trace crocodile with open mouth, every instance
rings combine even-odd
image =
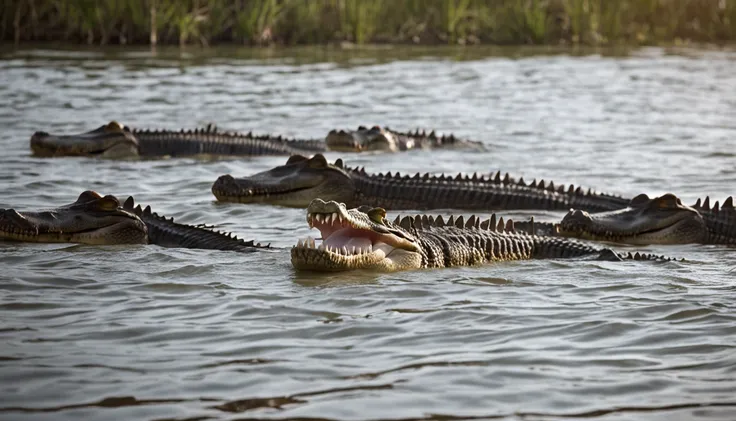
[[[311,153],[335,150],[354,152],[369,151],[395,152],[421,148],[447,148],[470,147],[482,149],[482,143],[457,138],[453,135],[439,136],[432,132],[420,131],[405,133],[395,132],[375,126],[369,130],[362,126],[355,130],[333,130],[323,139],[291,139],[279,136],[221,131],[212,125],[197,130],[152,130],[132,129],[115,121],[85,133],[66,135],[59,135],[38,131],[31,136],[30,144],[33,154],[40,157],[79,156],[90,156],[106,158],[154,157],[170,156],[175,157],[202,155],[221,156],[243,156],[288,155],[299,153]]]
[[[681,200],[673,194],[668,193],[658,197],[650,198],[644,193],[633,198],[627,206],[619,210],[591,213],[577,209],[571,209],[559,223],[533,223],[537,234],[570,237],[589,240],[634,244],[682,244],[691,243],[736,245],[736,209],[733,204],[733,197],[728,197],[721,207],[717,201],[711,208],[709,196],[701,203],[701,198],[692,206],[683,205]],[[529,231],[530,227],[524,221],[516,224],[517,229]]]
[[[284,165],[246,177],[236,178],[228,174],[218,178],[212,186],[212,192],[220,202],[259,203],[304,208],[315,198],[346,203],[350,207],[369,205],[393,210],[428,209],[506,210],[519,209],[564,210],[576,208],[594,212],[621,209],[628,204],[629,200],[619,196],[585,190],[579,187],[559,185],[542,180],[526,183],[523,179],[515,180],[507,174],[502,177],[501,172],[488,176],[473,175],[437,176],[416,174],[412,176],[398,174],[367,174],[364,169],[346,167],[341,158],[331,165],[322,154],[316,154],[310,158],[300,155],[292,155]]]
[[[568,258],[590,256],[606,260],[672,260],[666,257],[641,254],[622,255],[609,249],[600,249],[569,239],[553,237],[545,237],[515,232],[513,222],[499,219],[497,223],[495,215],[482,221],[474,216],[467,218],[450,216],[446,223],[442,216],[398,216],[392,223],[386,219],[386,211],[382,208],[363,205],[349,210],[343,203],[314,199],[307,208],[307,223],[321,232],[322,243],[318,245],[315,239],[299,240],[291,250],[292,265],[298,270],[327,271],[345,271],[363,269],[389,272],[412,269],[478,265],[498,261],[550,258]]]
[[[44,243],[75,243],[97,245],[126,244],[155,244],[166,247],[225,250],[243,252],[251,252],[270,247],[253,241],[245,241],[236,237],[229,233],[215,231],[210,227],[202,225],[195,226],[178,223],[152,212],[150,206],[144,208],[135,205],[134,200],[131,196],[121,205],[118,199],[111,195],[103,196],[93,191],[84,191],[74,203],[43,211],[17,211],[13,209],[0,209],[0,241],[10,241]]]

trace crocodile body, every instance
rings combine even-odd
[[[310,158],[300,155],[292,155],[285,164],[264,172],[236,179],[230,175],[220,176],[212,186],[212,192],[219,201],[246,203],[265,203],[284,206],[305,207],[315,198],[345,203],[351,207],[365,205],[395,210],[457,209],[480,210],[536,209],[545,210],[567,210],[574,208],[595,212],[620,209],[628,204],[629,200],[618,196],[586,190],[572,185],[567,186],[535,180],[527,184],[523,179],[516,180],[499,172],[489,176],[470,175],[434,176],[427,174],[403,175],[399,173],[369,174],[363,169],[345,167],[341,158],[331,165],[321,153]]]
[[[310,226],[320,231],[322,244],[318,245],[314,239],[300,240],[291,250],[292,265],[298,270],[327,271],[346,271],[360,269],[391,271],[477,265],[500,261],[551,258],[568,258],[589,256],[607,260],[671,260],[667,257],[638,254],[623,255],[608,249],[599,249],[569,239],[539,236],[516,232],[512,221],[496,220],[495,215],[487,220],[482,221],[474,216],[467,218],[450,216],[446,223],[441,216],[412,216],[398,217],[392,222],[387,221],[385,209],[366,206],[350,209],[343,204],[315,199],[307,209],[307,220]]]
[[[486,150],[481,142],[463,139],[457,137],[453,135],[438,135],[433,131],[427,132],[426,130],[410,132],[401,132],[392,130],[387,127],[374,126],[370,128],[361,125],[355,130],[331,130],[325,139],[327,149],[333,151],[350,152],[373,151],[377,150],[395,152],[416,149],[460,148],[480,150]]]
[[[733,204],[733,197],[728,197],[720,207],[718,201],[711,207],[709,198],[700,199],[692,206],[683,205],[680,199],[674,195],[669,193],[652,199],[645,194],[638,195],[624,208],[613,211],[590,213],[576,209],[570,210],[559,223],[538,223],[518,222],[516,228],[527,232],[545,235],[571,237],[588,240],[635,244],[682,244],[691,243],[736,245],[736,209]],[[533,225],[535,232],[531,231]]]
[[[30,141],[31,149],[36,156],[47,157],[70,156],[91,156],[107,158],[204,156],[245,156],[286,155],[322,152],[329,150],[346,150],[351,152],[372,151],[394,152],[420,148],[448,148],[472,146],[476,149],[482,149],[482,143],[463,140],[452,136],[437,136],[432,132],[401,133],[377,129],[360,128],[356,131],[332,130],[325,139],[291,139],[279,136],[221,131],[212,125],[197,130],[148,130],[131,128],[114,121],[88,132],[70,135],[55,135],[40,131],[33,134]]]
[[[0,241],[12,241],[46,243],[75,243],[100,245],[123,244],[155,244],[166,247],[225,250],[243,252],[251,252],[270,247],[249,241],[245,241],[227,233],[215,231],[209,227],[180,224],[152,212],[150,207],[135,206],[134,199],[130,196],[122,206],[115,196],[109,195],[104,197],[93,191],[84,191],[74,203],[46,211],[33,212],[19,211],[12,209],[0,209]]]
[[[280,136],[258,135],[251,133],[224,132],[211,125],[204,128],[193,130],[149,130],[133,129],[113,121],[108,124],[86,133],[71,135],[54,135],[44,132],[34,132],[30,142],[33,153],[38,156],[94,156],[107,158],[152,157],[170,156],[175,157],[200,155],[229,156],[288,155],[295,153],[316,152],[325,150],[323,140],[302,140],[288,139]]]

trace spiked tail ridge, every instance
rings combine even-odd
[[[123,208],[139,216],[148,227],[149,243],[167,247],[172,247],[200,249],[208,249],[243,252],[252,252],[262,249],[269,249],[271,244],[263,245],[252,240],[246,241],[241,239],[229,232],[215,231],[214,227],[203,224],[195,225],[190,225],[174,222],[173,218],[168,218],[159,215],[151,210],[150,205],[143,208],[135,203],[133,197],[128,197],[124,203]]]
[[[717,200],[711,207],[709,195],[702,200],[699,197],[693,206],[702,216],[708,230],[708,236],[707,243],[714,244],[721,244],[736,245],[736,209],[734,206],[734,200],[732,195],[724,200],[721,206]]]

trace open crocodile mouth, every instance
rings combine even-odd
[[[336,212],[311,212],[306,216],[309,227],[318,229],[321,233],[321,241],[310,237],[300,240],[291,250],[292,264],[296,269],[330,271],[375,268],[390,270],[400,269],[400,262],[404,262],[408,259],[415,260],[420,258],[415,244],[388,231],[382,234],[365,222],[355,219],[341,208]]]

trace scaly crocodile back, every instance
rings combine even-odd
[[[251,240],[245,241],[227,232],[214,231],[211,226],[200,225],[194,226],[174,222],[172,217],[168,219],[153,212],[149,205],[144,209],[139,205],[135,205],[133,197],[128,197],[123,206],[125,210],[135,213],[147,225],[149,243],[167,247],[174,247],[200,249],[210,249],[226,251],[249,252],[270,248],[270,245],[262,245]]]
[[[736,245],[736,209],[733,203],[733,198],[731,195],[724,201],[722,207],[717,200],[711,208],[709,196],[706,196],[705,200],[698,199],[692,207],[696,209],[702,215],[708,230],[708,243],[713,244],[723,244]]]
[[[494,213],[490,218],[482,221],[474,215],[465,220],[463,216],[456,217],[450,216],[446,222],[442,216],[437,217],[425,215],[397,217],[393,223],[415,236],[422,248],[422,266],[428,268],[473,265],[496,261],[594,256],[602,260],[673,260],[667,257],[640,253],[626,255],[617,253],[609,249],[599,249],[577,241],[564,238],[540,236],[517,232],[511,219],[504,222],[503,217],[497,219]],[[535,230],[532,223],[531,232]]]
[[[226,132],[218,130],[215,126],[210,124],[204,128],[177,131],[167,130],[151,130],[133,129],[132,133],[139,142],[139,151],[142,156],[188,156],[200,154],[221,155],[229,156],[290,155],[296,153],[320,152],[325,150],[324,140],[301,140],[285,138],[281,136],[259,135],[251,133]]]

